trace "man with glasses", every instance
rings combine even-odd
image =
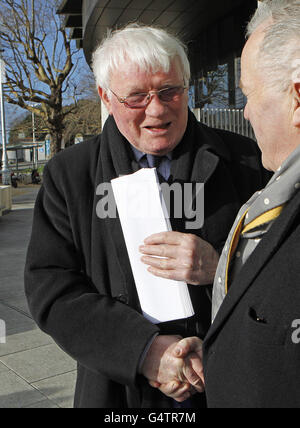
[[[184,45],[180,41],[163,30],[134,24],[108,35],[95,52],[93,58],[93,67],[99,94],[108,109],[110,115],[100,136],[69,149],[53,158],[45,169],[43,186],[37,200],[32,236],[27,259],[25,280],[29,307],[40,328],[52,336],[57,343],[78,362],[78,375],[75,399],[75,407],[204,407],[205,403],[202,367],[202,341],[210,325],[211,311],[211,289],[221,250],[238,209],[254,191],[263,187],[266,181],[255,144],[248,139],[223,131],[211,129],[198,123],[188,108],[188,89],[190,77],[190,68]],[[171,184],[205,183],[205,220],[203,228],[187,229],[185,214],[180,219],[170,212],[173,231],[150,236],[140,247],[142,261],[154,276],[187,282],[196,316],[188,319],[155,325],[143,317],[131,269],[119,218],[97,218],[97,205],[100,199],[98,189],[100,185],[120,176],[156,165],[160,181]],[[176,354],[176,347],[183,337],[198,336],[199,340],[193,340],[187,356],[183,358]],[[158,387],[163,383],[171,386],[162,394]]]

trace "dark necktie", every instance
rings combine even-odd
[[[165,160],[168,160],[168,158],[164,156],[158,156],[147,154],[147,160],[149,168],[156,168],[160,181],[167,181],[169,177],[170,173],[169,171],[170,167],[170,165],[167,169]],[[163,168],[163,164],[164,162],[164,166]]]
[[[162,157],[157,156],[149,154],[146,154],[147,158],[148,164],[150,168],[156,168],[158,169],[162,159]]]

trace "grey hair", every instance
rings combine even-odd
[[[179,59],[183,74],[184,84],[188,86],[191,74],[189,61],[187,55],[187,48],[178,38],[161,29],[147,26],[135,23],[136,24],[130,24],[121,30],[109,31],[107,36],[101,43],[95,51],[92,60],[92,67],[97,85],[106,91],[109,89],[111,75],[116,70],[121,70],[124,64],[130,62],[136,65],[140,71],[153,72],[163,71],[167,73],[170,69],[172,63],[175,59]]]
[[[265,36],[260,48],[258,65],[268,76],[271,85],[284,92],[288,90],[295,74],[299,74],[300,70],[300,0],[266,0],[261,3],[252,19],[248,25],[247,32],[248,38],[257,30],[259,26],[265,22],[270,21],[270,23],[265,30]]]

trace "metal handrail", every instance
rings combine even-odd
[[[249,121],[244,118],[244,109],[212,109],[204,108],[202,109],[193,109],[194,113],[198,121],[214,128],[227,130],[242,135],[249,137],[255,140],[255,135],[252,127]]]

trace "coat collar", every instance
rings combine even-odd
[[[189,109],[188,124],[187,129],[182,141],[175,149],[173,153],[173,158],[171,170],[171,179],[174,181],[188,182],[193,181],[200,183],[206,183],[214,171],[220,158],[230,161],[231,157],[228,149],[218,134],[206,126],[198,122],[193,113]]]
[[[147,154],[143,152],[142,152],[136,148],[132,145],[130,145],[130,147],[134,154],[134,156],[137,162],[140,163],[143,157],[147,156]],[[172,152],[165,155],[171,162],[172,158]]]
[[[233,282],[227,295],[217,314],[215,319],[205,339],[205,344],[208,344],[220,330],[230,316],[236,306],[252,284],[256,277],[273,256],[278,249],[285,238],[296,217],[299,213],[300,205],[300,191],[295,196],[286,206],[280,217],[276,221],[268,233],[264,237],[256,249],[247,261]]]

